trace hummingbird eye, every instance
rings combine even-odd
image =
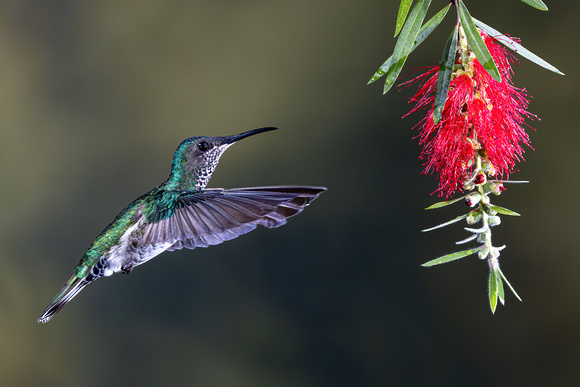
[[[202,152],[204,152],[210,149],[211,148],[211,144],[209,142],[205,141],[201,141],[198,145],[198,149]]]

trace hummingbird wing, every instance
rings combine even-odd
[[[286,219],[301,212],[303,208],[318,197],[327,188],[321,187],[278,186],[274,187],[261,187],[226,189],[208,189],[202,192],[186,192],[177,201],[173,215],[145,227],[143,238],[143,244],[173,243],[167,250],[172,251],[184,248],[207,247],[211,245],[215,245],[234,238],[253,230],[259,225],[269,228],[278,227],[286,223]]]

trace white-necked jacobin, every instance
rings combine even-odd
[[[276,129],[272,127],[265,127],[230,136],[218,137],[192,137],[181,142],[174,154],[169,178],[163,183],[126,206],[97,237],[87,250],[72,274],[63,287],[39,318],[38,322],[46,323],[87,285],[99,278],[119,272],[128,273],[136,266],[148,261],[163,252],[186,248],[191,249],[219,244],[255,229],[259,225],[269,228],[278,227],[286,223],[286,219],[301,212],[305,206],[318,197],[327,188],[303,186],[280,186],[225,189],[206,187],[224,151],[235,142],[252,135]]]

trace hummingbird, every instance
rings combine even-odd
[[[288,218],[297,214],[324,191],[326,187],[298,186],[274,186],[225,189],[206,187],[224,151],[229,147],[240,140],[253,135],[278,129],[274,127],[265,127],[234,135],[221,137],[200,136],[188,138],[181,142],[175,151],[168,179],[164,182],[126,206],[96,238],[89,247],[65,284],[38,319],[40,323],[48,322],[87,285],[102,277],[106,277],[118,272],[128,274],[133,268],[146,262],[163,252],[216,245],[254,230],[259,225],[270,229],[284,225]]]

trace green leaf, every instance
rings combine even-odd
[[[522,300],[510,283],[505,276],[501,270],[501,269],[498,268],[499,273],[504,282],[505,282],[516,297],[519,301],[523,301]]]
[[[409,53],[413,51],[416,47],[422,43],[441,22],[449,10],[451,3],[435,15],[421,27],[413,45]],[[376,72],[370,79],[367,84],[371,84],[386,74],[389,69],[392,65],[392,60],[393,56],[391,55]]]
[[[399,36],[393,53],[392,64],[386,74],[385,85],[383,89],[383,93],[388,92],[395,82],[399,75],[409,54],[418,34],[431,1],[432,0],[419,0],[411,11]]]
[[[500,206],[490,205],[490,208],[498,213],[511,216],[521,216],[520,214],[516,212]]]
[[[442,264],[452,261],[460,259],[478,252],[482,248],[480,247],[472,249],[457,252],[446,255],[432,260],[422,264],[421,266],[426,267]]]
[[[471,241],[478,237],[479,234],[472,234],[472,235],[462,240],[455,242],[455,244],[460,245],[458,244],[463,244]]]
[[[439,25],[446,15],[451,5],[450,2],[447,6],[442,9],[424,24],[419,31],[417,37],[411,50],[412,51],[428,37],[438,25]]]
[[[422,230],[422,232],[426,232],[431,231],[436,229],[441,228],[459,221],[464,219],[468,217],[469,215],[470,214],[466,214],[456,217],[456,218],[449,221],[430,228]]]
[[[439,123],[441,119],[442,113],[447,97],[453,71],[453,66],[456,60],[458,28],[458,24],[456,24],[454,29],[447,42],[446,43],[439,68],[437,80],[436,92],[434,106],[433,120],[435,124]]]
[[[498,287],[498,294],[499,300],[503,306],[504,304],[505,306],[505,296],[504,292],[503,281],[499,272],[495,272],[497,273],[495,274],[498,279],[497,283]]]
[[[471,232],[475,234],[480,234],[488,230],[488,226],[484,226],[478,229],[465,227],[464,229],[469,232]]]
[[[548,9],[546,5],[540,0],[520,0],[523,2],[539,10],[544,11],[548,11]]]
[[[495,313],[498,297],[498,281],[501,281],[500,280],[497,275],[497,272],[493,269],[490,270],[489,281],[489,296],[490,306],[493,314],[494,313]]]
[[[474,18],[475,24],[491,37],[492,37],[505,46],[509,49],[519,54],[525,58],[533,62],[542,67],[561,75],[565,75],[555,67],[536,55],[531,52],[518,43],[508,37],[500,32],[480,21]]]
[[[404,23],[410,7],[412,3],[413,0],[401,0],[396,23],[396,28],[394,36],[396,37],[400,31]]]
[[[507,180],[503,181],[498,181],[501,182],[504,184],[508,183],[515,184],[524,184],[531,183],[528,181],[520,181],[510,180]]]
[[[375,73],[367,83],[368,84],[370,84],[381,78],[388,71],[392,64],[392,54]]]
[[[450,205],[462,200],[467,196],[463,196],[449,201],[444,201],[435,203],[432,205],[424,209],[427,210],[436,209]]]
[[[458,10],[462,26],[464,30],[470,47],[478,60],[486,70],[496,81],[501,82],[501,77],[495,63],[478,30],[463,1],[458,1]]]

